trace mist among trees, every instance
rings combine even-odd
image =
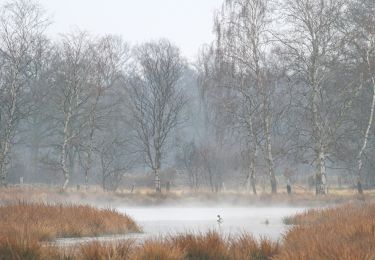
[[[287,184],[307,184],[319,194],[326,194],[332,184],[351,186],[361,193],[368,187],[375,185],[375,145],[373,120],[375,104],[375,3],[371,0],[224,0],[211,21],[215,40],[202,48],[194,64],[183,57],[177,45],[165,38],[131,46],[125,37],[117,35],[96,36],[84,31],[73,31],[54,40],[47,37],[46,30],[52,22],[48,13],[38,2],[29,0],[12,0],[0,6],[0,179],[3,186],[21,182],[59,185],[64,191],[70,186],[98,185],[107,191],[140,186],[149,186],[160,192],[165,185],[182,186],[196,191],[200,190],[219,191],[227,188],[242,189],[256,194],[260,190],[276,193]]]

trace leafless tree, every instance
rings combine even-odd
[[[188,175],[190,188],[195,191],[199,190],[201,178],[201,157],[199,153],[198,146],[197,148],[193,140],[192,142],[186,143],[182,145],[181,150],[177,156],[177,164],[180,164],[187,174]]]
[[[360,86],[365,87],[370,86],[372,91],[372,95],[367,123],[365,126],[365,132],[360,134],[362,145],[361,145],[357,155],[357,187],[359,194],[363,193],[362,182],[363,155],[367,148],[370,135],[370,131],[372,127],[375,107],[375,18],[374,14],[375,10],[375,6],[372,1],[364,0],[355,0],[350,3],[347,14],[347,21],[344,25],[344,28],[349,35],[349,42],[355,47],[351,49],[355,58],[359,76]]]
[[[82,140],[83,131],[89,126],[89,121],[87,116],[87,106],[91,93],[91,78],[93,74],[92,55],[91,46],[92,48],[92,42],[87,34],[83,32],[67,35],[66,34],[57,50],[53,67],[55,71],[54,78],[54,90],[51,94],[51,98],[55,108],[51,118],[54,118],[56,133],[58,140],[55,146],[59,152],[59,158],[57,161],[58,169],[62,171],[64,178],[63,190],[66,190],[71,176],[71,171]]]
[[[7,165],[10,159],[9,157],[15,135],[21,120],[26,118],[30,112],[31,100],[29,97],[32,92],[32,82],[36,75],[35,65],[37,64],[43,50],[41,45],[44,41],[44,32],[48,25],[48,21],[45,16],[44,12],[38,4],[28,0],[19,0],[3,4],[1,8],[0,21],[0,125],[0,177],[2,186],[6,183],[7,171]]]
[[[285,48],[283,52],[284,62],[289,65],[287,72],[289,79],[293,79],[299,89],[294,92],[292,107],[299,107],[299,116],[293,114],[298,122],[294,139],[298,140],[297,136],[305,136],[305,145],[298,144],[306,153],[311,147],[316,167],[316,194],[322,194],[326,193],[327,180],[326,175],[326,160],[339,135],[346,114],[351,103],[351,98],[355,89],[348,79],[339,75],[345,71],[338,71],[345,66],[341,63],[345,56],[344,49],[345,36],[340,29],[345,8],[345,1],[337,0],[324,0],[320,1],[304,0],[285,0],[282,12],[284,18],[285,26],[282,31],[282,36],[277,36]],[[340,89],[335,88],[340,85]]]
[[[247,131],[247,135],[250,140],[251,149],[252,153],[250,157],[252,162],[250,165],[248,180],[255,182],[254,170],[256,158],[258,153],[259,139],[254,128],[255,120],[256,115],[260,115],[263,130],[265,154],[272,191],[272,193],[277,193],[277,184],[274,169],[274,162],[272,148],[272,135],[271,131],[272,123],[271,96],[271,88],[272,84],[269,78],[269,62],[266,51],[270,48],[269,33],[268,33],[271,15],[269,5],[269,1],[261,0],[229,0],[224,3],[221,11],[218,15],[215,21],[216,45],[217,59],[224,65],[226,69],[231,69],[235,81],[230,84],[223,84],[237,91],[242,98],[242,124]],[[222,74],[221,68],[219,71]],[[255,185],[253,189],[255,192]]]
[[[128,152],[128,148],[127,141],[122,139],[111,131],[112,135],[105,134],[98,146],[97,145],[94,149],[99,159],[101,181],[103,190],[107,190],[116,191],[120,185],[122,181],[123,175],[133,167],[134,162]]]
[[[152,169],[155,177],[155,188],[157,192],[161,192],[160,175],[161,163],[166,154],[167,143],[171,133],[180,123],[179,117],[186,102],[186,100],[178,85],[184,66],[184,62],[179,53],[179,49],[166,40],[161,40],[157,42],[146,43],[135,48],[134,53],[134,58],[136,63],[135,72],[129,81],[130,90],[129,99],[130,108],[132,115],[131,124],[134,130],[136,139],[145,163]]]
[[[90,87],[90,95],[87,106],[86,120],[88,124],[86,128],[86,133],[80,147],[80,162],[84,169],[85,181],[86,187],[88,184],[89,173],[92,167],[92,161],[95,137],[96,132],[99,130],[104,118],[109,116],[110,111],[111,111],[116,103],[115,100],[109,103],[104,99],[107,92],[116,85],[119,86],[124,77],[123,73],[125,65],[129,58],[129,47],[124,43],[120,37],[109,36],[98,39],[91,47],[92,56],[92,71]]]

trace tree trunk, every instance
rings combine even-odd
[[[14,122],[16,118],[16,109],[17,105],[18,95],[19,88],[16,87],[15,83],[12,84],[11,93],[11,105],[10,110],[9,117],[7,121],[5,132],[5,135],[3,143],[3,148],[0,155],[0,172],[1,186],[6,186],[7,184],[6,177],[7,179],[7,168],[6,170],[7,162],[7,157],[9,153],[11,147],[12,135],[14,127]]]
[[[6,145],[0,155],[0,178],[1,183],[0,183],[3,187],[7,185],[7,179],[6,162],[7,150]]]
[[[161,187],[160,174],[160,170],[161,169],[158,168],[154,169],[155,181],[155,190],[157,193],[161,193]]]
[[[274,171],[274,165],[272,151],[271,135],[270,132],[269,127],[270,122],[269,115],[267,115],[265,121],[266,142],[267,158],[268,168],[271,186],[272,193],[275,194],[277,193],[277,183]]]
[[[316,164],[317,169],[316,170],[316,195],[322,195],[326,194],[326,170],[325,161],[326,157],[324,143],[322,124],[321,125],[319,114],[318,116],[319,92],[319,88],[316,82],[316,70],[312,70],[310,73],[311,90],[311,94],[310,101],[312,117],[313,139],[315,144]],[[315,63],[315,55],[311,58],[314,65]]]
[[[86,189],[88,189],[89,183],[89,172],[91,168],[92,162],[92,147],[90,143],[90,145],[88,155],[87,164],[84,170],[85,170],[85,185]]]
[[[0,155],[0,183],[2,187],[5,187],[7,183],[6,180],[6,176],[7,178],[5,168],[6,167],[5,164],[5,160],[3,159],[3,155]]]
[[[6,170],[7,164],[7,157],[9,153],[10,147],[10,129],[7,129],[7,134],[6,134],[4,142],[4,146],[1,152],[0,157],[0,172],[1,186],[6,186],[7,184],[7,168]],[[10,127],[9,125],[8,127]]]
[[[318,195],[322,195],[326,194],[326,170],[325,161],[326,157],[325,152],[323,147],[320,147],[317,160],[317,165],[316,182],[316,194]]]
[[[255,195],[257,194],[256,187],[255,169],[255,159],[253,155],[250,161],[249,174],[248,172],[246,187],[247,191],[250,191],[250,186],[251,186],[253,194]]]
[[[68,141],[69,137],[68,136],[71,113],[68,113],[66,116],[64,124],[64,130],[63,135],[64,133],[64,139],[62,147],[61,154],[60,162],[64,178],[64,183],[62,187],[63,192],[64,191],[66,190],[69,183],[70,178],[70,174],[69,169],[67,165],[67,159],[68,145]]]
[[[63,191],[66,191],[70,180],[70,176],[69,172],[65,172],[67,173],[64,173],[64,180],[65,180],[63,185],[62,188]]]
[[[363,142],[363,144],[357,156],[358,166],[357,171],[358,169],[357,176],[357,189],[359,194],[363,194],[362,181],[362,176],[361,172],[363,164],[362,160],[362,156],[367,146],[369,136],[372,125],[374,115],[375,105],[375,79],[373,76],[372,79],[372,86],[373,84],[372,91],[373,91],[371,108],[370,109],[370,114]]]

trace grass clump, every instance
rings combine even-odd
[[[138,232],[141,230],[132,219],[127,216],[110,209],[97,209],[89,206],[71,205],[52,205],[41,203],[32,204],[19,202],[15,204],[5,205],[0,206],[0,236],[15,241],[46,241],[64,237],[98,236],[108,234],[122,234],[132,232]]]
[[[290,223],[295,224],[285,235],[282,245],[282,249],[274,259],[340,259],[344,260],[348,259],[375,259],[375,204],[357,204],[355,205],[350,205],[334,208],[315,210],[310,210],[304,213],[294,216],[289,219]]]

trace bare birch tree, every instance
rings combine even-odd
[[[269,24],[270,14],[269,1],[261,0],[229,0],[224,3],[221,11],[217,17],[215,23],[215,31],[217,39],[216,45],[218,60],[222,59],[224,63],[231,64],[234,71],[234,77],[239,80],[229,86],[235,89],[243,96],[243,112],[246,112],[244,124],[252,141],[251,149],[253,152],[251,156],[250,171],[247,179],[254,182],[255,166],[255,162],[258,152],[259,139],[254,130],[254,116],[257,114],[261,115],[262,124],[264,139],[265,156],[267,164],[272,193],[277,193],[277,184],[274,169],[274,162],[272,148],[272,135],[271,131],[272,123],[271,100],[271,85],[268,77],[269,71],[268,66],[267,50],[271,46],[268,37]],[[255,192],[255,187],[253,184],[253,191]]]
[[[55,73],[55,78],[54,91],[51,97],[56,107],[55,111],[58,114],[53,117],[58,121],[56,130],[59,140],[56,145],[60,155],[57,163],[64,177],[64,183],[61,189],[66,190],[71,176],[71,171],[75,158],[74,154],[77,154],[84,129],[88,126],[89,122],[86,115],[86,106],[90,96],[91,78],[93,71],[91,46],[92,42],[86,33],[81,32],[64,36],[62,42],[57,51],[54,65]]]
[[[134,57],[136,64],[136,70],[135,74],[129,81],[130,90],[129,99],[130,108],[132,115],[131,124],[135,133],[135,137],[138,142],[138,146],[146,164],[152,169],[155,177],[155,188],[157,192],[161,192],[160,175],[161,164],[167,153],[166,149],[171,132],[178,126],[180,122],[179,117],[186,102],[185,97],[178,85],[184,66],[184,62],[180,55],[179,49],[166,40],[161,40],[157,42],[146,43],[135,48],[134,53]]]
[[[282,31],[282,36],[278,38],[286,48],[284,52],[284,61],[290,65],[287,71],[288,76],[294,79],[300,87],[301,98],[298,98],[295,92],[293,106],[301,108],[299,113],[303,116],[299,120],[297,127],[301,136],[307,136],[306,144],[303,149],[307,150],[312,149],[316,170],[316,194],[325,194],[327,186],[326,166],[327,156],[335,142],[338,130],[342,125],[344,116],[347,111],[350,101],[347,96],[352,90],[347,82],[341,81],[337,74],[340,62],[344,58],[343,45],[345,36],[339,29],[341,24],[345,7],[345,1],[337,0],[324,0],[320,1],[306,0],[286,0],[283,12],[286,29]],[[332,89],[336,85],[341,86],[341,89]],[[305,120],[307,127],[303,126]]]
[[[372,1],[366,0],[355,0],[350,3],[348,15],[348,22],[344,25],[350,36],[350,42],[354,47],[354,55],[358,61],[358,67],[360,83],[363,87],[371,86],[372,94],[368,118],[364,134],[361,134],[362,143],[357,155],[357,189],[360,194],[363,194],[362,181],[363,155],[367,148],[374,117],[375,103],[375,15],[374,17],[375,9],[375,5]]]
[[[6,3],[1,7],[0,22],[0,124],[0,174],[1,184],[5,186],[7,174],[7,165],[10,159],[9,157],[15,135],[17,131],[20,121],[28,116],[31,104],[31,99],[27,97],[31,94],[32,81],[35,76],[35,71],[33,68],[43,49],[41,45],[44,39],[43,35],[49,21],[44,17],[44,12],[38,4],[28,0],[20,0]]]
[[[120,85],[120,81],[124,78],[123,72],[125,64],[129,58],[129,47],[124,43],[120,37],[108,36],[99,39],[96,43],[91,46],[92,56],[92,71],[90,89],[90,97],[88,101],[86,117],[88,124],[86,128],[87,131],[84,142],[82,142],[80,150],[80,161],[84,169],[85,181],[87,187],[89,175],[92,165],[95,136],[96,132],[100,129],[104,117],[109,116],[108,114],[115,104],[115,101],[106,104],[103,102],[106,94],[110,89],[116,85]]]

